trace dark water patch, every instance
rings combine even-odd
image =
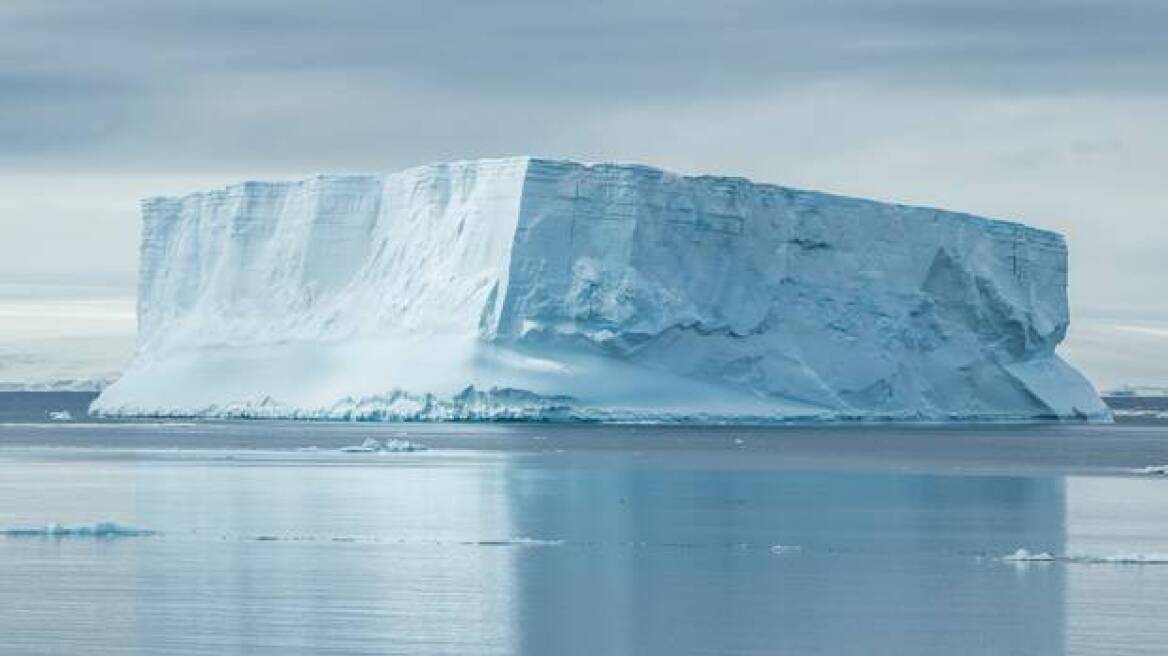
[[[97,397],[97,392],[0,392],[0,422],[34,422],[51,421],[50,413],[65,411],[75,420],[89,420],[87,416],[89,405]]]

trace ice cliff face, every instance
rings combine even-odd
[[[318,177],[295,183],[245,183],[226,190],[145,201],[139,301],[139,349],[130,370],[95,401],[95,413],[116,414],[398,419],[573,418],[734,421],[858,418],[900,419],[1109,417],[1092,386],[1054,353],[1067,328],[1067,252],[1062,236],[1016,224],[941,211],[839,197],[720,177],[683,177],[647,167],[513,158],[425,166],[386,176]]]

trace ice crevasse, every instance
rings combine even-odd
[[[596,164],[520,157],[427,165],[387,175],[320,176],[297,182],[247,182],[216,191],[144,201],[138,308],[139,344],[131,366],[93,402],[94,414],[414,420],[536,419],[636,421],[702,421],[1052,419],[1108,420],[1110,414],[1089,382],[1055,353],[1068,328],[1066,244],[1060,234],[965,214],[815,193],[727,177],[683,176],[640,165]]]

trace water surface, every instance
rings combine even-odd
[[[157,532],[150,535],[0,535],[0,651],[23,654],[758,654],[786,653],[869,654],[1162,654],[1168,633],[1168,565],[1088,562],[1125,554],[1168,554],[1168,479],[1130,475],[1128,468],[1167,460],[1164,429],[1157,426],[840,427],[700,429],[675,427],[351,425],[274,422],[48,422],[11,404],[0,426],[0,529],[107,522]],[[341,453],[338,448],[370,437],[411,439],[431,448],[414,453]],[[1020,548],[1053,554],[1054,562],[1012,562],[1001,559]]]

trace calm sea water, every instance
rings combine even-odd
[[[1168,478],[1132,476],[1130,468],[1168,462],[1168,430],[1158,425],[714,429],[528,425],[366,425],[271,422],[89,422],[48,422],[45,411],[85,406],[83,395],[0,395],[0,531],[60,524],[57,535],[0,534],[0,654],[54,654],[1163,654],[1168,641],[1168,564],[1129,562],[1168,558]],[[431,448],[413,453],[344,453],[338,448],[368,439],[408,439]],[[100,521],[154,532],[147,535],[60,535]],[[1015,562],[1002,559],[1020,548],[1052,554],[1054,562]]]

